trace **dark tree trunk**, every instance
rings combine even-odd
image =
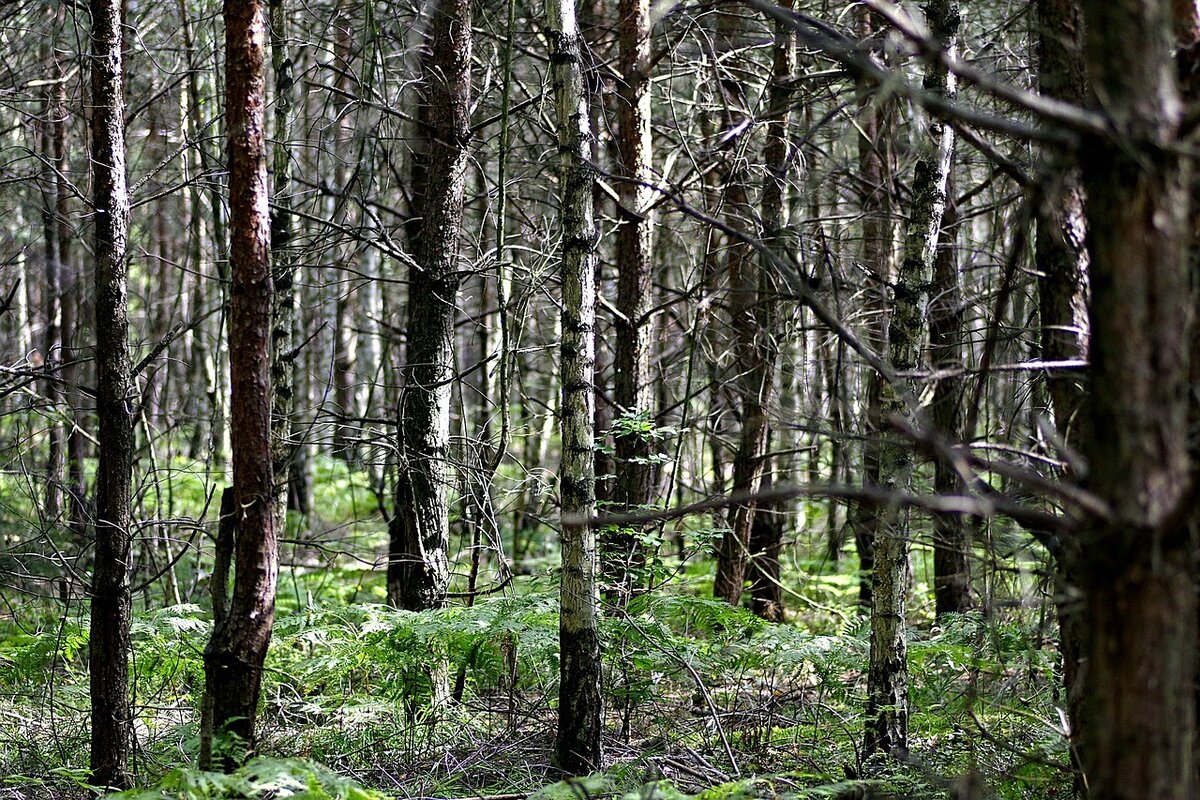
[[[1085,361],[1088,353],[1088,258],[1085,247],[1086,222],[1083,191],[1077,166],[1068,154],[1051,151],[1043,157],[1053,178],[1047,187],[1046,198],[1039,213],[1035,246],[1041,328],[1040,341],[1042,359],[1052,362]],[[1038,46],[1038,86],[1040,94],[1080,105],[1086,100],[1086,76],[1083,61],[1083,27],[1077,0],[1038,0],[1039,33]],[[1047,370],[1047,383],[1056,429],[1064,440],[1080,440],[1078,412],[1084,398],[1082,369],[1058,366]]]
[[[444,606],[449,583],[449,519],[446,468],[448,454],[456,304],[459,285],[459,244],[470,133],[471,81],[471,3],[467,0],[441,0],[432,11],[430,39],[423,69],[424,93],[422,117],[427,122],[428,157],[421,202],[422,221],[416,243],[416,261],[409,284],[407,364],[398,420],[399,452],[394,514],[390,524],[389,601],[395,606],[413,611]]]
[[[868,319],[867,340],[875,352],[887,352],[887,287],[894,279],[893,251],[895,232],[893,217],[896,110],[893,102],[872,92],[864,92],[865,102],[860,114],[857,154],[861,184],[862,256],[870,285],[866,293]],[[866,399],[862,422],[864,437],[862,441],[862,482],[867,488],[879,487],[882,420],[882,378],[872,370],[866,377]],[[864,503],[854,508],[849,524],[853,529],[860,576],[859,604],[868,613],[872,603],[872,581],[876,535],[881,526],[881,508]],[[876,19],[865,4],[855,7],[858,37],[863,40],[879,38],[875,30]]]
[[[1057,178],[1050,184],[1037,220],[1035,254],[1038,283],[1041,357],[1049,362],[1086,361],[1088,354],[1088,256],[1084,245],[1087,225],[1083,187],[1073,154],[1051,151],[1043,156],[1049,174]],[[1083,49],[1083,25],[1077,0],[1038,0],[1038,88],[1042,95],[1081,105],[1086,99],[1087,91]],[[1059,636],[1067,714],[1071,729],[1072,757],[1077,766],[1085,671],[1082,659],[1084,634],[1077,576],[1079,541],[1073,536],[1064,536],[1053,558],[1053,588],[1059,624]],[[1085,397],[1083,369],[1051,368],[1045,373],[1051,410],[1058,435],[1069,447],[1077,447],[1088,437],[1086,415],[1079,414]]]
[[[623,180],[618,184],[616,264],[618,273],[615,327],[614,398],[618,415],[647,425],[653,422],[650,375],[651,293],[652,191],[644,184],[651,178],[650,17],[650,0],[617,0],[618,68],[621,76],[617,91],[617,170]],[[654,469],[650,459],[653,443],[650,433],[637,424],[620,427],[614,438],[617,475],[612,499],[622,510],[631,511],[650,502],[654,487]],[[628,527],[605,533],[604,564],[613,592],[620,602],[626,600],[636,587],[645,556],[638,532]]]
[[[585,775],[602,767],[601,732],[602,710],[596,539],[594,529],[570,516],[590,516],[594,510],[593,442],[596,228],[593,216],[593,173],[586,163],[590,153],[589,103],[582,76],[582,43],[574,0],[551,0],[546,9],[560,161],[559,166],[561,245],[560,277],[562,286],[560,366],[561,376],[560,424],[562,459],[559,480],[562,513],[560,599],[560,683],[554,766],[565,775]]]
[[[752,555],[747,567],[751,596],[751,611],[762,619],[776,623],[784,621],[784,608],[780,566],[780,557],[784,527],[782,514],[776,503],[757,504],[751,533],[750,548]],[[772,483],[769,466],[765,466],[762,482],[763,490],[769,489]]]
[[[767,170],[761,197],[762,241],[780,254],[785,249],[784,232],[787,221],[787,175],[789,163],[790,83],[795,67],[795,35],[791,27],[776,22],[771,81],[767,89],[769,119],[763,156]],[[773,622],[782,622],[784,612],[779,560],[784,520],[774,504],[756,504],[751,530],[749,574],[754,614]],[[772,397],[778,349],[775,288],[770,277],[772,268],[768,259],[762,258],[753,298],[754,337],[750,343],[756,370],[756,404],[764,418]],[[739,453],[738,457],[754,456],[758,460],[762,488],[768,488],[772,481],[768,456],[770,433],[769,428],[759,453]],[[783,0],[781,7],[792,8],[792,0]]]
[[[62,419],[61,367],[63,363],[62,286],[64,268],[62,254],[64,220],[60,213],[65,194],[61,166],[64,159],[65,129],[65,94],[61,72],[55,63],[52,86],[45,91],[44,114],[41,124],[41,148],[43,159],[42,204],[44,269],[43,306],[46,322],[41,350],[47,375],[45,391],[52,404],[48,433],[49,444],[44,502],[44,511],[47,519],[54,520],[60,515],[65,480],[66,432]]]
[[[726,269],[729,280],[728,304],[733,341],[735,385],[741,402],[741,422],[737,449],[732,466],[732,492],[753,494],[759,490],[768,432],[766,409],[773,386],[774,347],[770,325],[771,304],[762,302],[761,291],[771,283],[766,270],[747,243],[729,240],[726,247]],[[721,156],[724,186],[724,215],[731,227],[743,227],[756,216],[750,202],[749,175],[740,148],[740,132],[747,128],[745,88],[738,73],[730,71],[719,77],[723,103],[723,135],[730,137]],[[720,539],[713,595],[737,606],[743,594],[754,513],[754,503],[740,503],[730,508],[729,531]],[[739,47],[744,25],[737,9],[719,8],[717,37],[722,47]]]
[[[97,469],[95,542],[89,654],[92,722],[91,759],[92,784],[121,790],[130,786],[129,759],[133,733],[128,677],[130,651],[131,481],[133,458],[133,388],[127,314],[127,242],[129,223],[129,204],[126,180],[122,14],[120,0],[91,0],[91,156],[95,229],[97,415],[99,424],[99,461]]]
[[[212,636],[204,654],[207,693],[212,722],[202,733],[210,748],[213,736],[235,736],[237,745],[221,754],[220,766],[229,771],[255,750],[257,713],[263,667],[273,628],[277,573],[276,535],[271,435],[272,287],[264,117],[266,19],[262,0],[229,0],[225,3],[227,114],[229,137],[229,178],[231,303],[230,309],[231,431],[236,542],[234,548],[234,585],[225,614],[215,619]]]
[[[1112,509],[1111,520],[1094,520],[1083,530],[1078,574],[1083,595],[1084,657],[1088,671],[1082,708],[1081,757],[1092,798],[1191,798],[1197,795],[1194,754],[1196,629],[1195,543],[1190,525],[1179,522],[1188,496],[1191,462],[1188,446],[1189,352],[1192,295],[1187,264],[1191,163],[1181,154],[1180,127],[1183,114],[1173,59],[1172,4],[1162,0],[1086,0],[1081,3],[1087,32],[1086,63],[1093,89],[1116,130],[1110,137],[1085,139],[1080,156],[1088,213],[1087,243],[1091,272],[1089,397],[1084,406],[1092,435],[1080,444],[1090,469],[1085,485]]]
[[[958,214],[953,202],[953,182],[947,186],[947,201],[934,269],[932,295],[930,302],[930,354],[934,372],[943,369],[953,374],[937,378],[929,417],[939,432],[954,443],[967,436],[963,408],[963,381],[956,373],[964,364],[963,333],[963,312],[959,280],[957,240]],[[961,514],[934,514],[933,522],[935,613],[939,618],[946,614],[966,612],[975,606],[969,562],[971,543],[969,519]],[[938,494],[963,494],[962,479],[953,465],[940,460],[935,465],[934,487]]]

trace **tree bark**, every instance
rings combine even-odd
[[[229,136],[229,178],[231,295],[229,347],[231,370],[231,428],[236,539],[234,585],[226,613],[214,620],[213,633],[204,654],[207,695],[211,706],[211,727],[201,732],[203,738],[224,735],[235,739],[221,755],[220,766],[231,771],[255,750],[257,713],[263,667],[273,628],[277,574],[276,523],[273,509],[271,347],[273,297],[266,160],[264,47],[267,31],[263,0],[227,0],[224,11],[226,38],[226,108]]]
[[[795,70],[795,33],[790,27],[776,22],[771,80],[767,88],[768,123],[763,157],[766,169],[761,198],[762,242],[780,255],[785,248],[784,233],[787,222],[787,176],[789,164],[790,81]],[[761,486],[768,487],[771,482],[768,456],[770,434],[767,411],[774,394],[774,376],[778,359],[776,296],[769,260],[764,257],[760,262],[755,290],[752,296],[753,338],[747,342],[754,367],[755,411],[768,429],[759,450],[739,452],[738,459],[751,458],[757,462]],[[782,622],[784,612],[779,560],[783,530],[782,516],[774,508],[756,503],[750,538],[751,561],[749,567],[753,612],[771,622]],[[781,7],[791,9],[793,0],[783,0]],[[743,436],[742,447],[751,443]]]
[[[1087,361],[1089,333],[1088,310],[1089,295],[1088,256],[1085,243],[1087,224],[1084,193],[1075,154],[1051,151],[1042,156],[1052,180],[1038,215],[1035,243],[1035,263],[1038,276],[1041,357],[1047,361]],[[1078,0],[1038,0],[1038,89],[1042,95],[1081,105],[1087,98],[1087,82],[1083,51],[1083,27]],[[1082,660],[1085,635],[1077,575],[1079,543],[1076,536],[1063,536],[1057,553],[1052,554],[1054,599],[1059,623],[1059,639],[1072,757],[1077,767],[1086,664]],[[1088,437],[1086,415],[1080,413],[1085,399],[1084,370],[1048,369],[1046,382],[1055,428],[1062,441],[1075,448]]]
[[[886,287],[893,281],[895,224],[892,218],[894,197],[896,109],[893,101],[864,92],[866,99],[860,113],[858,148],[858,162],[861,181],[862,259],[871,286],[866,293],[868,322],[866,339],[876,352],[886,352],[888,339]],[[881,432],[883,428],[882,405],[882,379],[873,369],[866,377],[866,401],[863,413],[862,482],[867,488],[880,486]],[[850,523],[853,528],[860,575],[859,605],[867,613],[872,606],[872,581],[876,536],[882,524],[882,508],[863,503],[854,509]],[[865,4],[855,7],[858,37],[863,40],[877,37],[873,13]]]
[[[1112,508],[1111,520],[1094,520],[1081,533],[1079,580],[1083,594],[1084,656],[1088,671],[1081,732],[1081,756],[1092,798],[1191,798],[1197,793],[1194,758],[1196,605],[1195,546],[1190,526],[1178,522],[1182,502],[1187,504],[1191,460],[1188,448],[1189,350],[1192,294],[1187,265],[1191,165],[1179,145],[1182,105],[1175,76],[1172,4],[1163,0],[1084,0],[1081,5],[1088,35],[1085,52],[1088,75],[1115,133],[1085,140],[1079,157],[1089,212],[1087,242],[1091,271],[1089,399],[1084,403],[1092,435],[1080,443],[1090,469],[1085,485]]]
[[[133,459],[133,387],[129,341],[127,244],[130,212],[126,176],[122,12],[120,0],[91,0],[91,156],[95,229],[96,331],[97,408],[99,452],[97,471],[95,543],[89,653],[91,700],[91,782],[100,787],[123,790],[131,785],[129,761],[133,732],[128,676],[130,652],[131,482]]]
[[[449,446],[451,392],[454,368],[454,326],[459,285],[459,246],[470,133],[471,85],[471,5],[469,0],[441,0],[432,11],[430,39],[423,66],[424,98],[422,115],[428,151],[421,205],[422,220],[416,243],[416,264],[410,275],[405,379],[398,419],[399,452],[394,514],[390,524],[389,602],[412,611],[443,606],[449,583],[449,521],[446,468]]]
[[[61,166],[64,159],[65,129],[65,93],[61,71],[56,63],[51,77],[54,84],[46,89],[44,100],[44,114],[41,123],[41,149],[43,158],[42,205],[44,269],[43,308],[46,319],[42,346],[43,364],[48,376],[45,385],[46,396],[52,403],[48,428],[48,452],[44,512],[48,520],[56,520],[62,508],[66,461],[66,432],[63,422],[62,407],[63,393],[60,387],[64,334],[62,314],[63,290],[62,227],[64,223],[60,211],[65,195]]]
[[[963,366],[965,357],[963,345],[963,312],[960,288],[957,244],[958,214],[953,201],[953,180],[948,183],[946,207],[934,266],[933,285],[929,315],[931,361],[934,370],[945,369],[954,374]],[[976,603],[972,587],[969,560],[971,545],[970,520],[962,514],[934,514],[933,523],[935,613],[939,619],[947,614],[962,613],[975,607]],[[963,409],[963,380],[955,374],[937,380],[930,410],[931,421],[940,434],[955,443],[967,437]],[[934,488],[939,495],[962,494],[965,490],[961,478],[953,465],[940,460],[935,463]]]
[[[726,268],[729,278],[728,306],[736,360],[734,384],[741,402],[741,422],[737,449],[733,461],[732,492],[753,494],[759,490],[768,431],[767,406],[773,386],[774,347],[770,329],[770,303],[759,293],[771,283],[762,263],[745,242],[729,240],[726,247]],[[749,198],[748,171],[740,150],[742,133],[747,127],[745,87],[735,73],[719,76],[724,108],[722,137],[726,137],[724,160],[724,215],[732,227],[744,227],[756,217]],[[730,530],[721,538],[713,595],[737,606],[744,590],[754,514],[753,503],[741,503],[729,509]],[[725,46],[734,46],[742,31],[742,21],[736,10],[720,9],[718,20],[718,38]]]
[[[755,615],[767,621],[777,623],[784,621],[784,610],[780,558],[783,534],[783,514],[775,503],[758,503],[756,509],[750,539],[750,548],[752,555],[747,571],[751,595],[751,609]],[[768,490],[773,482],[768,465],[763,468],[762,489]]]
[[[866,754],[906,752],[908,743],[908,682],[906,628],[909,531],[904,512],[892,516],[885,529],[878,530],[874,552],[866,733],[864,747]],[[900,374],[912,374],[922,365],[929,299],[938,241],[947,199],[946,192],[953,154],[954,131],[946,122],[932,118],[920,139],[911,192],[911,208],[905,227],[903,259],[895,286],[889,326],[888,350],[892,367]],[[911,483],[914,460],[911,447],[892,436],[883,438],[880,456],[880,484],[892,491],[906,491]],[[956,52],[959,19],[958,4],[953,0],[931,0],[925,5],[926,23],[946,53]],[[927,64],[923,89],[950,99],[955,95],[955,77],[940,63]],[[911,416],[900,386],[883,385],[882,419],[898,416]],[[916,395],[916,381],[909,379],[909,390]]]
[[[602,717],[597,565],[595,533],[589,525],[566,521],[567,516],[586,517],[594,512],[593,446],[595,279],[597,231],[593,217],[593,175],[587,161],[590,151],[589,104],[582,77],[582,44],[574,0],[552,0],[546,6],[560,158],[559,173],[562,248],[560,270],[562,288],[560,364],[561,376],[560,415],[562,458],[559,480],[563,523],[561,527],[560,644],[560,678],[558,719],[554,758],[555,767],[566,775],[584,775],[603,766],[600,734]]]
[[[288,50],[288,13],[286,0],[268,0],[272,68],[274,80],[274,140],[272,146],[272,196],[275,209],[270,216],[270,243],[272,264],[273,300],[271,348],[272,450],[273,474],[276,478],[275,495],[276,530],[286,530],[289,477],[296,448],[291,441],[292,417],[295,404],[295,364],[292,352],[296,325],[295,302],[295,256],[292,249],[293,225],[291,186],[292,178],[292,162],[290,148],[292,106],[295,98],[292,58]]]
[[[1066,153],[1048,152],[1044,158],[1052,177],[1039,215],[1035,244],[1041,326],[1040,340],[1042,359],[1049,361],[1086,360],[1088,353],[1088,258],[1085,246],[1086,224],[1083,189],[1075,159]],[[1086,100],[1087,82],[1083,58],[1083,27],[1077,0],[1038,0],[1038,87],[1040,94],[1080,105]],[[1066,440],[1079,438],[1077,414],[1084,397],[1081,369],[1055,368],[1047,371],[1047,382],[1056,430]]]
[[[651,291],[653,196],[648,185],[652,157],[650,80],[651,32],[649,0],[617,0],[618,69],[620,73],[616,101],[618,111],[617,172],[623,179],[618,185],[616,245],[617,285],[613,389],[618,414],[649,426],[653,421],[650,375]],[[654,486],[654,466],[650,460],[653,443],[651,434],[638,423],[619,429],[614,437],[617,476],[612,500],[623,510],[631,511],[651,502]],[[605,533],[604,564],[615,596],[622,602],[634,591],[646,556],[637,529],[622,528]]]

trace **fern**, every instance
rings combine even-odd
[[[298,758],[281,759],[258,757],[230,775],[182,768],[171,771],[152,787],[110,795],[113,799],[126,800],[230,800],[246,798],[293,798],[297,800],[382,800],[385,796],[335,774],[318,764]]]

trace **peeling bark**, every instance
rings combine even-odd
[[[231,290],[229,341],[231,386],[230,419],[233,469],[234,547],[234,584],[225,615],[217,618],[204,656],[207,700],[211,709],[211,727],[201,732],[211,752],[212,737],[224,735],[237,740],[221,753],[220,766],[230,772],[256,748],[256,724],[263,668],[273,629],[277,575],[275,488],[273,481],[271,368],[273,299],[265,131],[265,42],[267,30],[263,0],[227,0],[225,6],[227,103],[229,143],[230,264]]]

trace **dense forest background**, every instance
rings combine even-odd
[[[605,797],[1187,798],[1197,794],[1196,372],[1193,170],[1200,7],[1163,0],[656,2],[645,0],[172,0],[0,1],[0,795],[63,798],[126,789],[129,797],[556,798]]]

